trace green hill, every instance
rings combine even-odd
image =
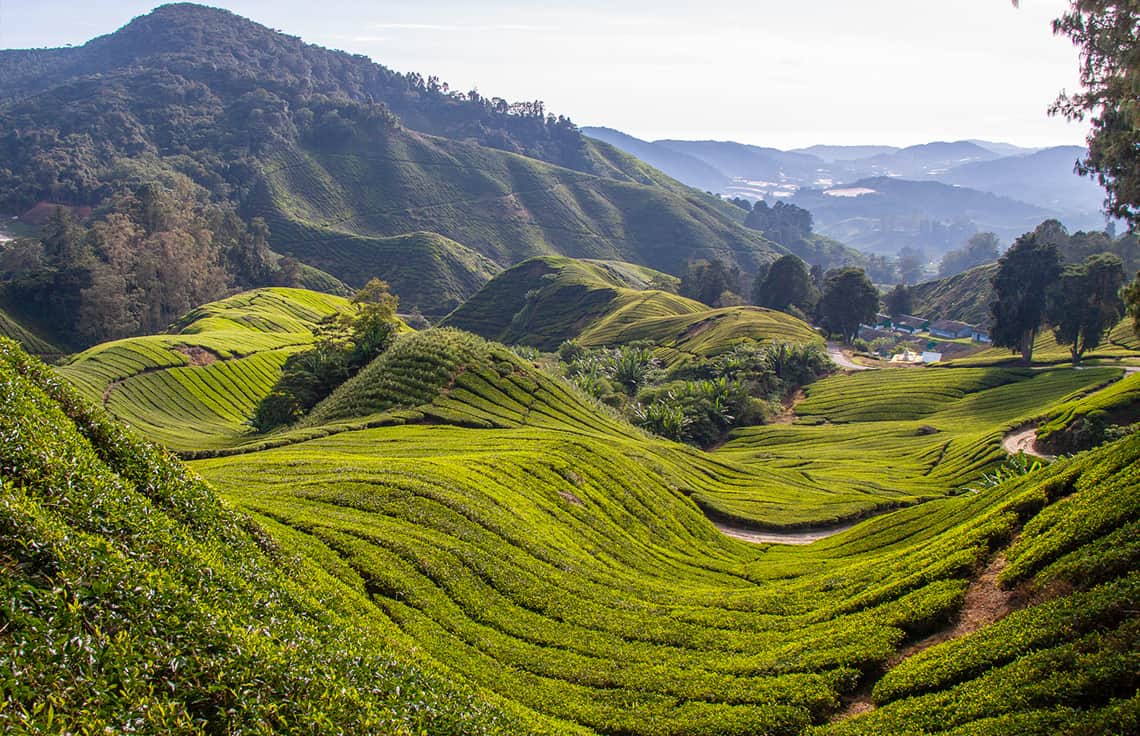
[[[281,366],[289,355],[312,344],[314,329],[322,319],[348,309],[348,299],[299,289],[273,288],[248,292],[197,308],[172,327],[168,334],[138,337],[100,344],[72,357],[59,371],[90,401],[104,406],[109,412],[149,438],[175,450],[194,450],[231,445],[253,431],[246,423],[258,401],[268,393],[280,375]]]
[[[86,402],[44,366],[22,354],[13,342],[0,338],[0,545],[3,549],[0,661],[10,674],[0,696],[0,726],[6,733],[111,732],[194,734],[222,732],[448,734],[575,733],[571,724],[556,724],[459,682],[453,673],[413,652],[404,634],[336,571],[295,553],[277,525],[263,527],[219,500],[208,486],[169,455],[142,441]]]
[[[298,688],[291,709],[326,709],[332,692],[365,710],[381,694],[356,694],[354,675],[374,667],[367,655],[335,657],[349,640],[364,654],[378,647],[414,647],[427,670],[454,683],[401,690],[401,697],[466,700],[463,708],[427,707],[447,724],[459,711],[509,732],[636,734],[891,733],[921,722],[928,732],[991,728],[1026,733],[1129,731],[1136,681],[1131,610],[1136,606],[1138,436],[991,488],[980,481],[1000,460],[1003,431],[1117,380],[1120,369],[1023,371],[949,368],[842,375],[811,385],[796,423],[742,430],[720,451],[709,453],[646,436],[505,348],[455,330],[435,329],[406,336],[318,408],[303,426],[192,464],[227,501],[251,516],[277,560],[292,560],[280,600],[304,590],[315,630],[304,654],[322,662],[320,693]],[[718,532],[701,510],[779,532],[899,508],[807,547],[739,542]],[[236,305],[214,307],[185,320],[188,335],[215,339],[281,312]],[[282,696],[264,687],[240,717],[274,723],[262,706]],[[265,650],[225,642],[214,657],[255,657]],[[998,611],[970,625],[978,597],[1001,602]],[[482,721],[424,729],[464,734],[494,728]],[[194,680],[224,694],[231,668]],[[96,606],[106,597],[99,571],[83,578]],[[292,656],[287,670],[268,669],[271,684],[305,670]],[[236,620],[249,612],[241,587],[226,614]],[[207,590],[196,609],[176,621],[195,621],[215,599]],[[871,711],[849,718],[844,699],[864,700]],[[50,686],[26,697],[83,698]],[[270,607],[271,627],[290,627],[295,619]],[[257,572],[243,585],[278,585],[278,578]],[[38,650],[25,658],[48,671],[55,661]],[[159,617],[156,637],[170,636],[173,620]],[[392,713],[419,713],[418,706],[393,706]],[[165,548],[142,536],[151,556]],[[51,454],[48,467],[75,467]],[[241,557],[242,571],[262,569]]]
[[[585,138],[567,118],[546,116],[540,102],[517,105],[477,95],[453,95],[436,80],[392,71],[361,57],[309,45],[221,10],[188,4],[165,5],[114,32],[76,48],[0,52],[0,126],[19,133],[0,140],[5,167],[0,178],[0,207],[19,212],[43,201],[97,206],[108,191],[119,187],[123,159],[131,159],[152,180],[173,169],[190,177],[216,198],[237,203],[244,218],[265,217],[273,250],[319,267],[356,289],[374,275],[388,280],[407,306],[441,317],[500,269],[534,255],[554,254],[633,261],[678,274],[692,257],[719,257],[751,273],[781,249],[743,226],[740,209],[684,185],[607,144]]]
[[[991,281],[997,270],[997,263],[979,266],[947,278],[917,284],[910,287],[913,303],[913,313],[932,319],[956,320],[978,325],[988,325],[992,320],[990,306],[994,298]]]
[[[373,411],[425,380],[426,396],[445,396],[451,411],[428,407],[394,425],[352,428],[274,449],[193,463],[217,488],[294,548],[336,572],[429,654],[470,679],[528,707],[606,734],[794,734],[813,728],[840,733],[898,733],[909,718],[921,717],[931,732],[952,726],[984,728],[989,721],[1043,725],[1033,732],[1050,733],[1061,724],[1124,724],[1136,684],[1128,666],[1135,641],[1127,611],[1136,602],[1135,544],[1118,545],[1136,532],[1136,437],[998,488],[953,496],[931,494],[923,505],[878,518],[808,548],[745,544],[717,534],[689,497],[753,488],[752,506],[771,519],[785,508],[820,503],[807,489],[766,499],[756,473],[830,485],[858,465],[882,465],[881,500],[891,499],[890,478],[923,455],[945,476],[928,480],[930,490],[989,466],[972,454],[995,447],[1004,422],[1119,374],[1065,371],[1042,374],[950,370],[883,373],[860,379],[884,409],[860,408],[835,429],[862,422],[863,459],[847,444],[847,469],[839,471],[837,449],[796,442],[796,465],[770,457],[743,460],[738,450],[705,454],[602,423],[569,420],[592,410],[575,392],[545,390],[535,370],[499,348],[440,330],[417,336],[405,355],[376,362],[393,387],[376,389]],[[901,650],[944,628],[979,593],[1015,602],[1014,587],[1035,601],[1000,622],[897,661]],[[861,718],[842,720],[840,698],[862,688],[879,707]],[[911,383],[943,380],[941,403]],[[823,383],[808,412],[832,413]],[[958,443],[956,431],[986,434],[948,451],[933,444]],[[931,443],[919,442],[918,421],[937,424]],[[913,374],[887,393],[873,383]],[[899,422],[915,422],[907,433],[920,447],[907,447]],[[1032,699],[989,697],[1028,688]],[[928,403],[908,409],[899,404],[915,395]],[[1040,680],[1043,666],[1057,676]],[[833,395],[846,392],[837,377]]]
[[[566,339],[575,339],[587,346],[616,345],[645,339],[655,344],[667,362],[673,363],[687,355],[710,355],[725,349],[735,340],[748,338],[756,340],[773,339],[795,342],[810,342],[819,339],[806,323],[785,314],[755,307],[712,308],[653,286],[676,287],[674,278],[626,263],[546,257],[528,260],[500,274],[441,323],[500,341],[530,345],[550,351]]]

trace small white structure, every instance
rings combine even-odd
[[[929,351],[924,351],[921,355],[921,362],[925,364],[940,362],[942,359],[942,353]]]

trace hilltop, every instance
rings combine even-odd
[[[786,314],[757,307],[712,308],[674,293],[677,279],[626,263],[546,257],[528,260],[500,274],[441,323],[473,332],[489,339],[553,350],[564,340],[575,339],[584,346],[620,345],[646,339],[661,349],[670,364],[686,355],[711,355],[728,349],[734,341],[776,339],[802,343],[817,342],[818,338],[809,325]]]
[[[131,182],[162,179],[167,171],[186,175],[215,199],[233,202],[244,219],[265,218],[271,250],[319,267],[356,289],[374,275],[388,280],[407,306],[441,317],[499,270],[533,255],[554,253],[632,261],[678,273],[690,258],[716,256],[751,272],[783,251],[743,225],[741,210],[688,187],[611,146],[584,137],[568,118],[547,116],[540,102],[520,104],[450,90],[437,79],[396,73],[365,58],[310,45],[222,10],[187,4],[162,6],[119,30],[75,48],[0,52],[0,124],[13,132],[0,145],[6,163],[0,179],[0,206],[16,214],[43,202],[96,206],[125,185],[122,162],[132,160]]]

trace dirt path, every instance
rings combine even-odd
[[[722,522],[712,521],[718,530],[725,535],[748,542],[755,543],[787,544],[792,545],[805,545],[834,535],[852,528],[857,522],[848,523],[835,526],[810,528],[799,531],[761,531],[733,525]]]
[[[1002,446],[1006,453],[1013,455],[1023,452],[1027,455],[1051,461],[1054,457],[1041,452],[1036,449],[1036,425],[1032,425],[1008,434],[1002,439]]]
[[[1001,589],[997,584],[997,578],[1006,565],[1004,556],[997,554],[989,563],[979,576],[971,581],[967,588],[962,607],[952,623],[943,629],[902,649],[886,663],[885,669],[889,670],[908,658],[938,644],[970,634],[996,622],[1023,605],[1025,601],[1018,593]],[[875,706],[871,698],[874,681],[868,681],[857,691],[843,698],[843,708],[832,717],[832,722],[840,721],[874,710]]]
[[[840,346],[835,343],[829,342],[826,344],[828,354],[832,361],[841,368],[848,370],[861,371],[874,369],[873,367],[858,364],[853,361],[845,354]]]

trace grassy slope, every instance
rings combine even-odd
[[[14,319],[4,310],[0,308],[0,336],[6,337],[16,341],[26,350],[31,353],[40,355],[59,354],[61,349],[42,338]]]
[[[7,733],[284,733],[497,734],[574,732],[571,724],[557,724],[477,691],[412,651],[405,637],[356,587],[344,583],[337,568],[291,552],[297,548],[283,535],[283,547],[247,517],[222,503],[203,482],[166,454],[122,429],[8,340],[0,339],[0,625],[0,667],[6,673],[0,693],[0,729]]]
[[[616,151],[598,150],[599,161],[609,161],[619,179],[587,174],[471,144],[395,129],[368,148],[314,149],[291,148],[279,152],[263,166],[263,184],[247,213],[268,219],[275,249],[317,265],[355,287],[374,274],[390,281],[396,293],[428,314],[441,314],[470,294],[494,270],[542,253],[633,261],[677,274],[692,257],[719,257],[739,264],[749,272],[780,249],[741,225],[730,205],[682,186],[645,166],[637,167]],[[445,237],[392,242],[387,237],[425,230]],[[416,270],[399,267],[400,260],[420,263]],[[431,292],[424,283],[439,281],[442,290]],[[635,176],[618,171],[633,167]]]
[[[1100,346],[1086,353],[1082,362],[1126,361],[1135,364],[1140,358],[1140,339],[1133,330],[1133,322],[1127,317],[1110,330]],[[1046,365],[1066,364],[1071,361],[1070,347],[1058,344],[1052,331],[1044,328],[1039,334],[1034,344],[1033,364]],[[1007,348],[990,347],[971,356],[953,361],[956,365],[989,365],[1018,362],[1021,357]]]
[[[550,351],[564,340],[573,338],[588,346],[612,345],[647,339],[659,346],[659,355],[669,364],[693,354],[708,355],[739,339],[779,339],[796,342],[808,342],[818,339],[806,324],[784,314],[753,307],[711,309],[693,300],[648,287],[664,276],[626,263],[547,257],[528,260],[500,274],[447,318],[443,324],[471,331],[493,340],[531,345]]]
[[[282,364],[290,354],[312,343],[312,330],[321,319],[348,308],[348,301],[341,297],[296,289],[274,288],[248,292],[195,309],[173,327],[169,334],[131,338],[97,345],[71,358],[60,370],[88,400],[104,405],[110,412],[150,438],[178,451],[231,445],[251,431],[245,424],[257,402],[267,394],[279,376]]]
[[[956,710],[946,724],[998,717],[1056,728],[1058,721],[1111,717],[1135,692],[1135,671],[1125,680],[1134,629],[1120,612],[1134,606],[1136,545],[1105,546],[1105,536],[1129,539],[1137,525],[1137,438],[994,491],[945,497],[877,519],[806,549],[746,545],[718,535],[687,496],[752,481],[753,472],[785,473],[778,461],[737,462],[622,431],[557,382],[543,378],[507,351],[444,330],[417,336],[424,344],[381,372],[394,376],[389,398],[429,376],[444,392],[401,425],[343,431],[285,447],[194,464],[228,497],[357,590],[429,653],[477,682],[532,708],[607,733],[681,734],[798,733],[837,710],[840,695],[868,682],[901,645],[941,625],[960,606],[968,579],[1025,524],[1025,532],[1009,552],[1008,582],[1039,586],[1045,599],[1060,591],[1069,596],[1031,609],[970,639],[932,649],[888,673],[873,690],[882,710],[835,728],[868,733],[924,706]],[[921,400],[894,420],[965,426],[995,441],[1006,418],[1112,376],[1069,371],[1041,374],[931,370],[912,373],[938,383],[947,405],[923,399],[920,387],[888,371],[862,379],[873,400],[837,417],[860,427],[868,447],[887,433],[878,408],[917,394]],[[1074,698],[1060,682],[1036,683],[1034,699],[986,700],[986,689],[1029,682],[1042,660],[1081,681],[1082,714],[1060,710]],[[846,391],[837,378],[809,399],[808,412],[828,414],[830,401]],[[805,449],[795,473],[825,475],[832,459]],[[1067,638],[1068,612],[1095,603],[1073,642]],[[883,463],[900,462],[900,445],[889,439],[879,447]],[[873,391],[876,379],[911,383]],[[812,504],[809,491],[784,503]],[[384,400],[356,412],[385,408]]]
[[[990,305],[993,300],[993,290],[990,282],[996,272],[997,264],[986,264],[953,276],[912,286],[911,292],[914,303],[912,313],[933,319],[947,319],[963,321],[972,324],[989,324],[991,320]]]

